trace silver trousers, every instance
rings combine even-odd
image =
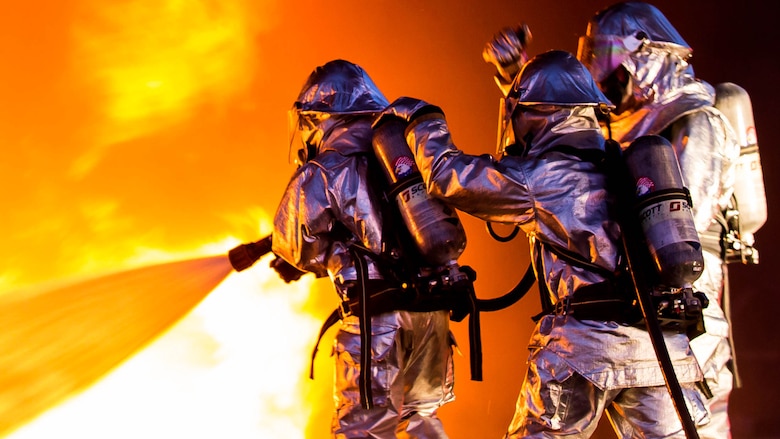
[[[397,433],[403,437],[423,439],[447,439],[441,420],[436,416],[439,407],[453,400],[454,376],[452,354],[452,338],[449,328],[449,311],[419,312],[396,311],[372,317],[372,339],[371,387],[374,406],[368,410],[360,405],[358,383],[361,347],[358,322],[354,317],[346,318],[334,341],[335,367],[334,399],[336,408],[332,424],[332,436],[337,439],[395,439]]]
[[[526,376],[517,402],[515,414],[504,439],[527,438],[544,438],[565,437],[570,439],[591,437],[597,427],[602,414],[607,413],[618,437],[627,439],[640,437],[648,439],[673,438],[685,439],[685,434],[671,398],[666,386],[633,387],[612,389],[600,389],[575,371],[556,355],[541,348],[531,353]],[[699,425],[708,422],[707,413],[701,398],[693,383],[681,384],[689,412]]]

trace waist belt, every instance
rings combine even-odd
[[[640,306],[637,300],[622,292],[613,288],[611,284],[606,282],[595,284],[587,285],[580,288],[572,295],[563,298],[553,305],[551,310],[543,312],[534,319],[537,320],[547,314],[570,315],[579,320],[613,321],[619,323],[634,325],[640,323],[643,318]]]
[[[497,311],[511,306],[524,296],[534,283],[535,274],[531,263],[519,283],[507,293],[499,297],[483,300],[477,298],[472,284],[476,277],[476,272],[468,266],[459,267],[465,277],[445,285],[432,286],[426,282],[421,282],[424,287],[417,288],[404,286],[384,280],[367,279],[367,270],[360,255],[362,250],[355,245],[350,248],[357,265],[358,278],[354,284],[347,288],[346,299],[342,301],[341,306],[332,312],[322,326],[312,353],[311,361],[310,378],[313,378],[314,362],[320,342],[326,331],[344,317],[354,315],[359,318],[361,334],[361,346],[370,346],[371,337],[370,316],[392,311],[427,312],[441,310],[450,310],[450,320],[459,322],[468,317],[471,380],[482,381],[482,363],[480,311]],[[359,385],[361,405],[368,408],[372,405],[371,398],[370,377],[368,373],[371,349],[361,349]],[[368,250],[363,250],[362,254],[368,254]]]
[[[367,279],[367,271],[361,258],[355,253],[359,278],[353,286],[347,288],[347,299],[343,301],[340,307],[333,311],[322,326],[311,357],[310,378],[313,378],[314,362],[321,339],[330,327],[344,317],[354,315],[359,318],[361,342],[360,373],[358,378],[361,406],[368,409],[373,406],[370,383],[371,337],[371,316],[392,311],[402,311],[425,312],[441,310],[450,310],[450,320],[459,321],[469,315],[469,342],[472,380],[482,381],[481,336],[478,306],[476,296],[471,283],[473,279],[469,279],[449,288],[418,289],[401,287],[384,280]]]
[[[455,299],[452,294],[429,292],[419,292],[412,288],[406,288],[394,285],[388,281],[371,279],[365,282],[368,293],[368,300],[365,308],[369,316],[371,316],[393,311],[409,311],[424,312],[442,310],[448,310],[452,308],[452,303]],[[363,305],[360,296],[355,287],[347,287],[347,300],[343,300],[340,307],[341,318],[352,315],[363,317]]]
[[[636,298],[632,298],[626,293],[614,288],[606,282],[580,287],[573,295],[562,298],[549,311],[543,312],[535,318],[537,320],[546,314],[569,315],[579,320],[611,321],[631,325],[644,325],[644,319],[640,305]],[[657,292],[650,295],[653,309],[647,311],[656,313],[661,329],[679,332],[685,332],[691,340],[704,332],[704,327],[702,309],[707,307],[708,301],[703,293],[690,290],[681,290],[677,292]]]

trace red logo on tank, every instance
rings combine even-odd
[[[644,195],[653,191],[655,186],[654,182],[648,177],[640,177],[636,183],[636,196],[640,196]]]
[[[394,173],[398,179],[405,177],[416,171],[416,165],[413,159],[409,157],[405,156],[399,156],[393,164]]]

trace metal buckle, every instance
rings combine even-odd
[[[348,300],[341,300],[339,308],[340,308],[341,318],[343,319],[349,317],[354,314],[353,313],[350,304]]]
[[[567,296],[558,301],[553,307],[552,314],[561,316],[565,316],[569,314],[571,310],[571,296]]]

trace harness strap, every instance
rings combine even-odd
[[[311,363],[310,378],[313,379],[314,375],[314,361],[321,341],[328,329],[337,323],[343,318],[347,316],[354,315],[358,317],[362,315],[361,306],[361,302],[359,299],[342,301],[339,307],[333,310],[323,323],[319,332],[311,358]],[[393,310],[385,306],[393,302],[397,302],[404,299],[398,295],[399,290],[392,288],[383,288],[378,291],[372,286],[369,293],[369,314],[377,314]],[[381,302],[378,306],[375,302]]]
[[[373,407],[373,398],[371,384],[370,366],[371,362],[371,313],[369,309],[369,295],[367,287],[367,267],[361,255],[357,246],[351,246],[350,251],[357,266],[357,284],[359,296],[358,303],[361,312],[356,313],[359,323],[361,343],[360,358],[360,367],[358,383],[361,405],[368,410]],[[312,353],[310,369],[310,379],[314,378],[314,362],[320,341],[328,329],[340,320],[343,315],[351,314],[349,303],[344,301],[341,307],[334,310],[322,325]]]
[[[318,352],[318,348],[321,340],[328,329],[339,321],[341,317],[340,309],[335,309],[327,318],[321,327],[321,328],[311,355],[310,373],[309,378],[312,379],[314,378],[314,363],[316,355]]]
[[[321,328],[312,355],[311,362],[310,379],[314,377],[314,360],[318,351],[318,346],[327,330],[346,315],[357,315],[360,320],[361,346],[370,346],[366,342],[370,343],[370,315],[394,310],[429,311],[448,309],[452,311],[451,320],[460,321],[468,315],[468,321],[471,379],[475,381],[482,381],[482,353],[480,311],[490,312],[505,309],[523,298],[537,279],[531,263],[523,276],[514,288],[502,296],[491,299],[478,299],[471,283],[475,275],[469,267],[462,268],[469,273],[469,280],[465,288],[459,291],[446,291],[432,299],[409,301],[409,297],[397,296],[397,301],[386,296],[403,291],[398,289],[386,289],[372,293],[365,287],[367,283],[364,261],[358,254],[369,250],[356,246],[352,246],[353,256],[361,269],[357,270],[360,275],[358,282],[360,286],[358,297],[354,300],[345,301],[327,317]],[[361,403],[372,404],[366,393],[370,394],[370,375],[364,376],[370,368],[370,349],[361,349],[361,377],[359,383],[361,394]],[[377,298],[383,305],[370,303]],[[362,337],[365,332],[369,337]]]
[[[360,359],[360,367],[358,383],[360,396],[361,405],[366,409],[371,409],[373,406],[373,399],[371,387],[371,380],[370,367],[372,355],[372,348],[371,337],[372,333],[371,319],[371,315],[368,311],[368,294],[366,286],[367,277],[367,268],[365,262],[354,246],[351,246],[351,252],[355,261],[358,266],[357,272],[360,297],[361,315],[358,317],[359,321],[361,342]]]
[[[540,314],[536,317],[540,318],[547,314],[566,315],[571,315],[579,320],[613,321],[631,325],[636,325],[642,321],[641,309],[636,301],[630,301],[620,296],[609,282],[602,282],[581,287],[572,295],[564,297],[555,304],[549,312]]]
[[[728,340],[731,350],[731,358],[728,363],[733,376],[734,384],[733,382],[735,388],[742,388],[742,380],[737,367],[737,359],[732,330],[732,325],[729,325],[729,335]],[[723,308],[727,321],[732,322],[730,286],[728,275],[728,270],[724,268],[724,274],[725,274],[723,286],[724,291],[722,300]]]
[[[536,278],[538,281],[538,289],[540,296],[541,308],[542,308],[541,312],[531,318],[534,322],[538,322],[543,316],[549,314],[554,308],[553,304],[550,298],[549,290],[545,281],[545,277],[536,272]],[[534,238],[534,243],[536,251],[536,260],[535,271],[542,269],[542,243],[538,238]]]
[[[574,312],[578,319],[614,321],[632,324],[638,323],[641,319],[637,302],[625,292],[620,290],[619,273],[611,271],[605,268],[579,258],[571,252],[543,243],[540,239],[535,239],[535,244],[537,260],[537,270],[542,270],[542,249],[546,249],[571,265],[595,272],[606,278],[607,281],[578,288],[572,296],[568,296],[553,304],[543,276],[537,276],[542,307],[542,311],[531,318],[536,323],[544,316],[552,313],[556,314]]]
[[[482,360],[481,337],[480,310],[478,306],[478,300],[470,283],[467,291],[469,322],[468,326],[469,332],[470,366],[471,375],[471,379],[475,381],[482,381]]]

